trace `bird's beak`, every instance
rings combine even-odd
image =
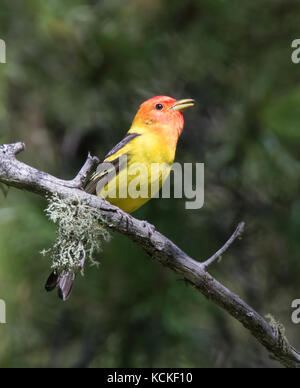
[[[194,106],[195,105],[195,101],[192,99],[181,99],[183,100],[176,101],[176,102],[172,107],[171,109],[175,111],[182,111],[186,109]]]

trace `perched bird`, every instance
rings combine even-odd
[[[175,157],[178,140],[183,130],[184,125],[183,110],[194,106],[194,100],[190,99],[177,100],[166,96],[156,96],[146,101],[141,105],[125,138],[110,151],[90,179],[85,188],[86,192],[103,197],[112,204],[128,213],[132,213],[152,198],[157,193],[152,191],[153,186],[158,192],[168,177]],[[46,290],[51,291],[58,286],[60,299],[65,300],[69,297],[75,275],[74,271],[70,271],[59,274],[52,273],[47,281]],[[139,173],[139,187],[147,190],[148,195],[132,195],[129,189],[131,181],[137,176],[128,172],[133,165],[144,167]],[[155,164],[160,166],[160,172],[154,174],[152,167]]]

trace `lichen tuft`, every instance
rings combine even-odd
[[[271,314],[269,314],[265,316],[275,333],[279,343],[282,349],[286,352],[287,352],[290,347],[289,341],[288,340],[286,336],[286,330],[283,324],[275,319]]]
[[[94,265],[99,263],[94,258],[95,254],[101,250],[104,242],[109,241],[110,237],[109,233],[101,224],[103,220],[99,211],[89,206],[88,202],[75,197],[66,199],[62,199],[58,195],[54,195],[48,199],[48,206],[45,211],[50,220],[57,225],[57,237],[53,246],[49,249],[41,252],[43,256],[49,255],[52,262],[51,266],[54,271],[60,273],[61,271],[72,270],[76,272],[82,268],[84,262],[87,261]]]

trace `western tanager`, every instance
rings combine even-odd
[[[178,100],[165,96],[156,96],[146,101],[141,105],[125,138],[119,143],[106,155],[104,162],[100,164],[95,174],[93,174],[85,188],[86,192],[104,197],[108,201],[126,212],[130,213],[138,209],[150,199],[155,193],[151,189],[155,183],[156,191],[160,190],[164,182],[168,178],[175,156],[178,139],[182,132],[184,125],[183,111],[188,108],[194,106],[194,100],[190,99]],[[57,274],[53,272],[47,281],[46,290],[51,291],[58,286],[61,299],[66,300],[70,294],[75,276],[74,269]],[[139,178],[140,186],[148,189],[148,195],[141,196],[131,195],[128,189],[130,182],[137,176],[129,172],[132,165],[143,166],[144,170],[140,170]],[[158,174],[153,173],[152,165],[160,165],[160,170]],[[126,163],[121,162],[125,158]]]

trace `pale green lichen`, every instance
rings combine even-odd
[[[59,272],[63,270],[71,270],[78,271],[81,267],[82,261],[88,261],[92,264],[98,264],[94,258],[95,254],[102,249],[103,242],[109,241],[110,235],[106,229],[101,225],[102,219],[99,210],[93,208],[85,201],[80,200],[76,198],[61,199],[57,194],[48,199],[49,204],[45,211],[50,220],[57,225],[57,238],[53,246],[49,249],[41,252],[44,256],[49,254],[52,262],[51,266],[54,271]]]
[[[283,324],[275,319],[271,314],[267,314],[269,315],[266,315],[266,319],[268,320],[270,325],[274,331],[283,350],[286,351],[290,348],[290,345],[288,340],[286,336],[286,330]]]

